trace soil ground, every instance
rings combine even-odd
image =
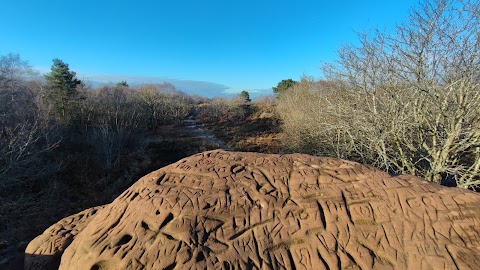
[[[229,149],[236,151],[249,152],[255,152],[271,154],[277,154],[283,151],[282,146],[283,134],[277,119],[273,117],[260,118],[258,115],[252,114],[244,119],[237,121],[218,121],[214,122],[197,119],[203,124],[204,128],[210,130],[214,135],[217,138],[225,143]]]

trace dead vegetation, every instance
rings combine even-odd
[[[282,132],[276,110],[276,99],[273,97],[264,97],[252,102],[246,101],[239,98],[227,99],[213,99],[200,105],[198,110],[197,121],[203,124],[215,134],[215,136],[223,141],[232,149],[238,151],[244,151],[268,153],[279,153],[282,149],[281,144]]]
[[[195,99],[178,91],[170,84],[145,85],[137,87],[121,85],[90,88],[80,84],[64,103],[61,114],[56,114],[54,104],[46,93],[44,82],[18,55],[10,54],[0,58],[0,265],[12,258],[12,254],[24,248],[24,243],[60,218],[91,206],[109,202],[141,176],[151,171],[198,152],[215,148],[185,132],[180,123],[191,111],[195,103]]]
[[[473,1],[425,1],[417,8],[411,11],[409,19],[397,27],[395,34],[388,34],[377,31],[360,35],[360,46],[346,46],[339,51],[339,64],[327,65],[324,69],[328,81],[314,81],[307,78],[281,95],[278,107],[287,137],[286,142],[290,150],[350,159],[381,168],[395,174],[409,173],[422,177],[434,182],[466,188],[476,189],[480,183],[480,72],[479,5]]]

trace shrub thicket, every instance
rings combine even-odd
[[[417,175],[438,183],[448,184],[453,183],[462,188],[476,188],[480,183],[480,48],[479,6],[477,1],[427,1],[411,11],[408,20],[398,26],[393,35],[376,31],[372,34],[360,35],[360,46],[346,46],[339,51],[339,63],[332,65],[325,65],[324,70],[327,80],[319,82],[305,80],[280,95],[278,108],[283,120],[288,142],[291,150],[351,159],[376,166],[394,173],[408,173]]]

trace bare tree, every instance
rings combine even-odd
[[[37,200],[41,196],[51,198],[52,193],[46,191],[48,187],[54,187],[53,181],[47,181],[64,165],[60,160],[52,161],[51,155],[62,139],[55,125],[50,124],[48,120],[43,117],[39,103],[40,83],[34,80],[36,75],[26,61],[22,60],[18,54],[10,54],[5,56],[0,56],[0,242],[8,244],[12,239],[23,237],[27,228],[25,218],[31,227],[31,217],[44,211],[46,202]],[[44,192],[32,192],[35,186],[42,186]]]
[[[359,35],[360,46],[346,45],[339,52],[339,63],[324,66],[324,72],[331,85],[316,83],[301,86],[297,91],[303,98],[285,95],[279,107],[287,128],[294,122],[301,122],[301,118],[316,119],[307,125],[295,124],[295,128],[303,129],[301,137],[313,142],[321,142],[330,146],[321,146],[319,152],[357,160],[383,168],[393,173],[406,173],[415,174],[438,183],[455,182],[458,187],[475,188],[480,184],[480,93],[479,89],[480,67],[479,1],[435,1],[423,1],[409,13],[408,20],[398,26],[392,35],[377,30]],[[301,115],[293,121],[285,110]]]
[[[26,84],[27,80],[31,79],[35,74],[26,61],[22,60],[18,54],[9,53],[8,55],[0,57],[0,126],[8,126],[13,125],[15,121],[27,119],[33,112],[31,107],[26,105],[32,104],[34,99],[34,93]]]
[[[192,106],[193,100],[189,99],[184,93],[177,91],[173,85],[166,83],[161,84],[151,85],[145,85],[135,89],[136,93],[135,97],[143,110],[144,114],[147,115],[146,119],[149,119],[148,123],[151,128],[155,128],[158,124],[173,123],[178,122],[187,116]]]
[[[35,177],[56,171],[54,167],[49,168],[40,157],[45,153],[50,151],[57,146],[60,138],[53,134],[54,127],[50,126],[40,115],[36,97],[38,93],[27,80],[33,80],[36,74],[30,67],[26,61],[22,60],[18,54],[11,54],[0,57],[0,172],[0,186],[4,187],[24,184],[28,181],[34,181]]]

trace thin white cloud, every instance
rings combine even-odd
[[[212,82],[180,79],[165,77],[132,76],[126,75],[83,75],[81,74],[76,77],[95,86],[99,85],[112,84],[122,81],[126,81],[130,85],[135,85],[159,83],[167,82],[172,84],[179,90],[183,91],[188,94],[194,95],[198,95],[206,97],[225,96],[224,91],[230,88],[224,85]]]
[[[240,93],[243,90],[247,90],[252,98],[255,98],[261,96],[272,95],[273,93],[271,89],[239,89],[230,87],[222,84],[206,81],[202,81],[156,76],[135,76],[125,75],[103,74],[87,74],[77,73],[77,77],[88,85],[95,87],[105,85],[110,85],[115,84],[121,81],[126,81],[129,85],[136,86],[134,85],[148,84],[163,83],[165,82],[173,84],[177,89],[191,95],[197,95],[210,98],[218,96],[223,97],[230,97]],[[49,67],[37,66],[33,68],[41,74],[45,74],[51,71]]]

